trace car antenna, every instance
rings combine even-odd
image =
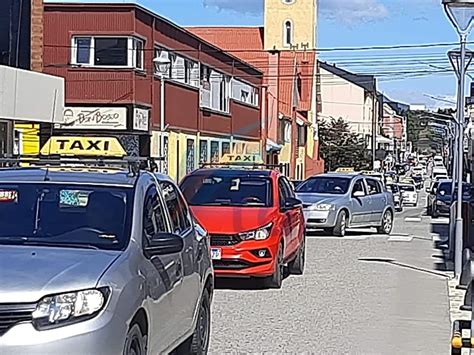
[[[52,112],[52,122],[50,126],[50,138],[53,136],[53,126],[55,122],[56,107],[57,97],[57,89],[55,89],[54,94]],[[47,164],[46,168],[46,172],[44,177],[44,181],[50,181],[49,174],[49,167]],[[52,139],[49,139],[48,142],[48,156],[51,156],[51,149]]]

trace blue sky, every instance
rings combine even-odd
[[[432,43],[452,43],[457,41],[457,35],[446,17],[440,4],[442,0],[319,0],[318,35],[318,46],[322,49],[331,49],[345,47],[387,46]],[[422,48],[351,51],[321,51],[320,59],[332,62],[351,71],[379,75],[379,89],[394,99],[409,103],[424,103],[432,107],[453,105],[429,98],[434,97],[452,101],[455,94],[456,81],[453,73],[441,71],[451,68],[445,53],[453,47],[449,45]],[[263,25],[262,0],[141,0],[137,2],[181,25]],[[131,2],[118,0],[109,2]]]

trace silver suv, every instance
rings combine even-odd
[[[205,354],[208,348],[210,329],[210,309],[213,292],[213,274],[208,233],[195,222],[177,186],[166,176],[143,171],[132,174],[122,169],[89,168],[85,169],[70,168],[9,168],[0,170],[0,354],[159,354],[172,352],[184,354]]]
[[[395,208],[392,194],[388,192],[379,180],[375,178],[358,174],[329,173],[312,177],[307,180],[296,189],[297,196],[303,202],[307,232],[318,229],[324,229],[326,233],[344,237],[347,228],[354,227],[375,227],[379,233],[390,234],[393,227],[393,220]]]

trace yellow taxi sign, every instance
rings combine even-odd
[[[51,155],[74,156],[91,156],[98,157],[102,156],[109,157],[123,157],[128,155],[116,137],[73,137],[55,136],[50,138],[40,151],[41,155]]]
[[[341,173],[354,172],[354,168],[350,167],[340,167],[342,168],[337,168],[335,172]]]
[[[240,164],[238,163],[247,164],[264,164],[263,160],[260,155],[256,154],[224,154],[220,160],[220,163],[231,164]]]

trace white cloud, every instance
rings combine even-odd
[[[386,6],[380,0],[320,0],[320,12],[324,17],[334,21],[336,21],[351,25],[359,23],[366,23],[385,19],[389,16],[389,12]]]
[[[204,6],[216,7],[222,10],[228,10],[236,12],[245,13],[253,15],[259,15],[263,13],[263,0],[203,0]]]
[[[365,23],[384,19],[388,17],[389,13],[387,7],[379,0],[319,0],[319,8],[321,15],[330,20],[352,25],[358,23]],[[263,12],[263,0],[203,0],[203,5],[214,7],[223,10],[245,13],[252,15],[261,15]]]

